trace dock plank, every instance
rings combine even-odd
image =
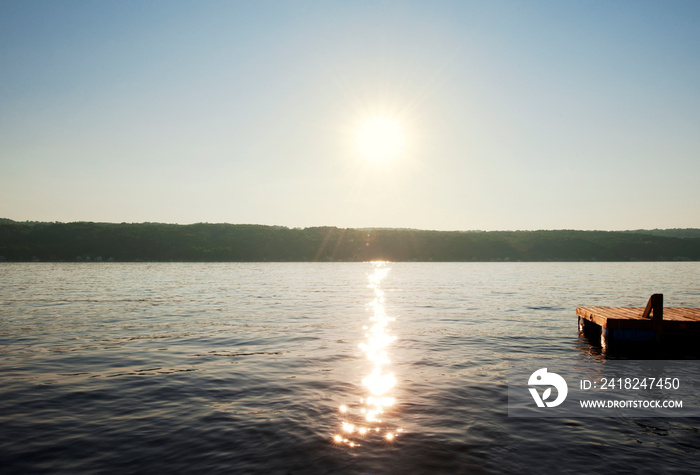
[[[641,317],[645,308],[637,307],[577,307],[576,311],[577,315],[587,319],[596,323],[603,322],[610,320],[628,320],[651,321],[651,319]],[[664,322],[669,321],[700,322],[700,309],[696,308],[664,308]]]

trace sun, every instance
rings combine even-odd
[[[358,154],[365,159],[374,164],[384,164],[392,161],[398,157],[403,153],[406,143],[406,138],[404,130],[400,122],[392,117],[386,116],[372,116],[362,121],[359,125],[355,134],[355,141]]]

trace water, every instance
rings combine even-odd
[[[0,473],[347,473],[700,472],[699,419],[520,419],[507,417],[507,375],[509,361],[532,357],[598,364],[601,352],[577,336],[576,305],[643,306],[651,293],[664,292],[666,306],[700,307],[700,263],[390,263],[385,278],[369,282],[378,267],[368,263],[192,264],[36,263],[0,265]],[[386,398],[371,422],[366,411],[378,408],[368,397]],[[379,386],[364,383],[377,369]]]

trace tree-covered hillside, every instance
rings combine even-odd
[[[108,261],[359,261],[380,259],[394,261],[552,261],[700,260],[700,237],[682,238],[632,232],[577,231],[568,230],[546,231],[454,232],[402,229],[345,229],[333,227],[293,228],[257,225],[211,224],[178,225],[153,223],[121,224],[82,222],[68,223],[19,223],[4,219],[0,224],[0,260],[11,261]]]
[[[672,237],[691,238],[700,238],[700,229],[694,228],[676,228],[672,229],[654,229],[648,230],[644,229],[629,231],[625,232],[631,232],[643,234],[648,234],[658,236]]]

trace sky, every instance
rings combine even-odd
[[[16,220],[180,223],[217,222],[289,226],[387,227],[443,230],[632,229],[700,227],[700,1],[533,1],[134,1],[0,0],[0,217]],[[377,116],[400,127],[402,140],[388,159],[378,160],[358,146],[358,129]]]

